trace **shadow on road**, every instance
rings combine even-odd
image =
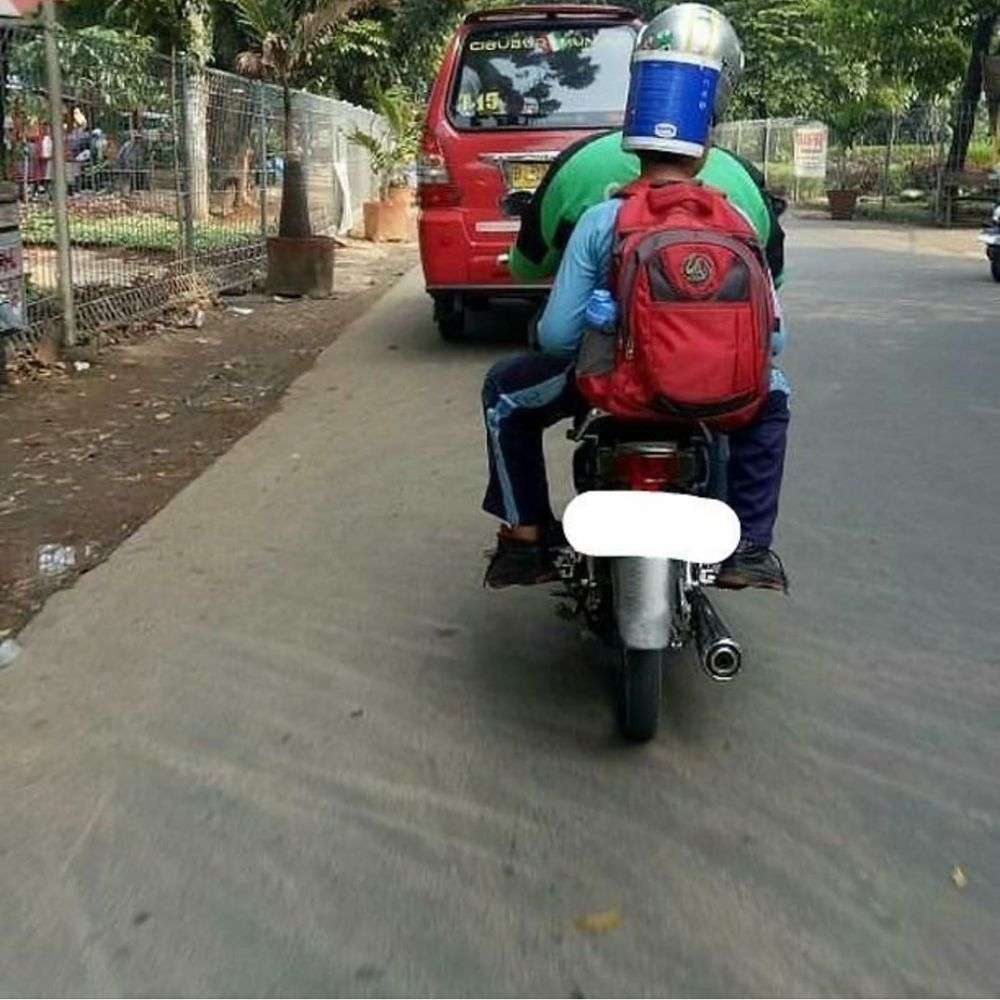
[[[554,602],[539,588],[533,592],[488,595],[494,612],[484,619],[482,605],[468,609],[466,641],[468,700],[470,709],[487,731],[510,728],[512,737],[547,753],[605,757],[635,748],[617,735],[614,714],[614,683],[619,654],[616,647],[599,642],[575,621],[561,620],[555,613]],[[665,661],[661,726],[670,739],[686,746],[705,742],[706,718],[711,714],[719,693],[701,672],[693,655],[689,651],[669,655]]]
[[[536,304],[513,302],[497,302],[479,309],[468,309],[466,316],[466,328],[462,341],[444,342],[438,334],[435,326],[428,324],[428,333],[433,335],[433,343],[451,354],[466,357],[490,351],[518,351],[527,349],[528,326],[537,309]],[[428,346],[426,342],[421,346]]]

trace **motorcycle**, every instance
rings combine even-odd
[[[991,222],[984,227],[978,238],[985,246],[991,269],[992,276],[995,281],[1000,282],[1000,203],[993,208]]]
[[[576,421],[568,436],[577,443],[572,464],[577,495],[564,512],[563,529],[569,546],[556,559],[564,596],[571,600],[564,610],[583,619],[595,635],[618,648],[619,660],[614,683],[617,723],[623,737],[641,743],[654,737],[659,724],[663,670],[667,655],[695,643],[703,670],[715,682],[731,682],[739,673],[743,659],[742,649],[707,596],[706,588],[714,582],[719,564],[735,550],[741,533],[737,516],[717,495],[724,493],[725,440],[704,429],[683,431],[663,425],[624,422],[593,409]]]

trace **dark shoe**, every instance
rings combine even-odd
[[[761,546],[745,545],[741,543],[737,550],[721,566],[715,582],[716,586],[722,589],[740,590],[746,588],[765,589],[788,593],[788,581],[780,558],[771,550]]]
[[[561,550],[570,548],[569,544],[562,527],[561,521],[555,520],[547,525],[544,530],[544,544],[551,550]]]
[[[497,548],[492,554],[484,579],[484,586],[495,590],[517,585],[528,586],[551,582],[559,578],[548,544],[521,541],[510,537],[501,532],[498,536]]]

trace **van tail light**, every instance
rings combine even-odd
[[[431,129],[427,128],[424,133],[420,152],[417,163],[418,201],[421,208],[453,207],[459,204],[461,199],[459,188],[452,182],[441,146]]]
[[[613,456],[613,471],[615,483],[621,488],[636,491],[661,491],[679,481],[681,473],[680,457],[675,446],[669,444],[652,443],[620,446]]]

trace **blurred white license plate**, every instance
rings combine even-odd
[[[584,492],[575,497],[565,509],[562,523],[568,541],[577,552],[598,557],[636,557],[674,559],[707,565],[721,562],[735,550],[740,540],[740,523],[735,513],[727,504],[714,499],[678,494],[638,491],[609,491]]]

